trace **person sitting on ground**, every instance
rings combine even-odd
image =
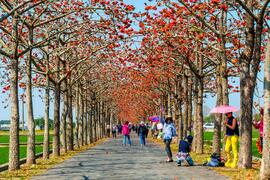
[[[259,153],[262,153],[263,143],[263,122],[264,110],[262,107],[260,110],[260,121],[258,122],[255,120],[254,119],[253,124],[254,128],[259,129],[260,136],[258,141],[256,145],[257,145]]]
[[[181,140],[179,141],[178,152],[177,157],[176,155],[177,161],[177,165],[180,166],[183,164],[190,166],[192,166],[194,164],[192,159],[189,153],[190,153],[191,149],[192,141],[193,141],[193,137],[190,135],[186,137],[185,140]]]

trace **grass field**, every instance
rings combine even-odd
[[[259,153],[257,148],[256,145],[257,140],[259,136],[259,132],[258,130],[254,130],[252,133],[252,154],[253,156],[261,158],[261,154]],[[214,132],[204,132],[204,140],[205,140],[207,144],[211,145],[212,144],[213,136]]]
[[[9,148],[7,147],[0,147],[0,155],[1,153],[0,160],[0,165],[3,164],[7,163],[9,158]],[[21,148],[20,146],[20,158],[25,158],[26,156],[26,146],[22,146]],[[36,153],[38,153],[42,152],[43,149],[42,146],[36,146]]]
[[[0,135],[0,143],[9,143],[9,135]],[[26,143],[27,141],[27,135],[20,135],[19,141],[21,142],[19,143]],[[43,142],[43,135],[36,135],[36,142]],[[52,135],[50,135],[50,141],[52,141]]]
[[[9,152],[9,147],[2,146],[1,148],[0,146],[0,165],[8,162],[9,156],[8,158]],[[9,138],[8,131],[0,131],[0,143],[9,143]],[[20,143],[27,143],[27,132],[23,131],[25,132],[21,132],[19,133],[24,135],[20,135],[19,139]],[[42,143],[44,138],[43,137],[43,132],[41,131],[37,131],[36,140],[37,143]],[[26,146],[20,146],[20,158],[25,158],[26,156]],[[43,147],[41,145],[37,145],[36,148],[36,153],[39,153],[43,151]],[[50,141],[52,141],[53,137],[54,136],[50,135]]]

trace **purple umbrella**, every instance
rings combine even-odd
[[[160,121],[159,116],[150,116],[148,119],[153,122],[159,122]]]
[[[226,105],[220,105],[222,106],[218,106],[214,108],[209,112],[212,113],[218,113],[225,114],[231,112],[236,112],[239,110],[237,108],[232,106]]]

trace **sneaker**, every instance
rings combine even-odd
[[[173,159],[169,159],[171,160],[166,160],[167,163],[172,162],[173,162]]]

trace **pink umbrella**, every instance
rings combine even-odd
[[[225,114],[231,112],[236,112],[239,110],[237,108],[232,106],[226,105],[220,105],[222,106],[218,106],[214,108],[209,112],[212,113],[220,113]]]

